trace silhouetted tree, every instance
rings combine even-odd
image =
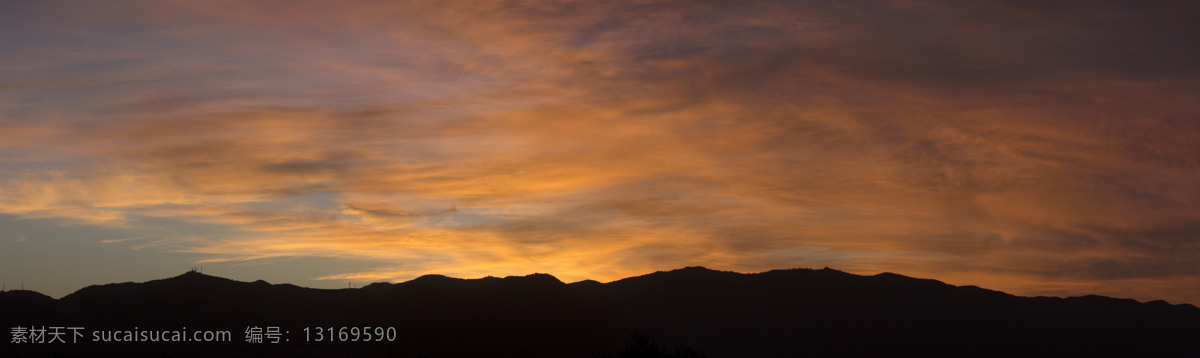
[[[633,333],[631,337],[633,341],[625,346],[618,354],[618,358],[703,358],[706,356],[695,350],[687,347],[677,346],[669,350],[660,346],[653,340],[647,336],[637,333]]]

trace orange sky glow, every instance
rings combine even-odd
[[[434,273],[461,278],[551,273],[564,281],[609,280],[687,266],[746,272],[824,266],[860,274],[891,272],[1025,295],[1105,295],[1200,305],[1200,55],[1196,3],[878,1],[854,2],[799,1],[211,1],[10,2],[0,5],[0,225],[0,278],[10,287],[20,283],[57,297],[89,284],[163,278],[199,265],[216,276],[336,288],[351,282],[400,281]]]

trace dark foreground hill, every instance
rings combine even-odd
[[[711,357],[893,356],[897,355],[952,356],[1200,356],[1200,309],[1192,306],[1092,296],[1068,298],[1020,297],[971,286],[960,287],[888,273],[864,277],[829,269],[796,269],[744,274],[692,267],[602,283],[588,281],[566,284],[549,275],[464,280],[433,275],[398,284],[377,283],[359,289],[325,290],[262,282],[242,282],[191,272],[171,278],[147,282],[90,286],[57,300],[31,291],[0,292],[0,326],[9,333],[0,340],[0,356],[385,356],[408,357],[580,357],[631,356],[631,334],[636,333],[652,338],[664,347],[685,347]],[[205,338],[225,339],[229,342],[197,342]]]

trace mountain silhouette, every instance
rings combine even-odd
[[[829,269],[792,269],[746,274],[691,267],[602,283],[589,280],[567,284],[548,274],[496,278],[462,279],[430,274],[403,283],[374,283],[358,289],[313,289],[261,281],[243,282],[192,272],[162,280],[89,286],[57,300],[33,291],[0,291],[0,322],[11,336],[0,341],[0,356],[214,356],[579,357],[654,356],[760,357],[920,355],[931,356],[1060,356],[1065,355],[1200,356],[1200,310],[1194,306],[1090,296],[1066,298],[1017,296],[972,286],[957,286],[890,273],[862,276]],[[90,342],[101,331],[161,331],[230,331],[231,342]],[[12,343],[12,327],[81,327],[84,336],[81,342],[48,344]],[[313,341],[318,330],[329,339],[342,327],[392,327],[390,340],[382,342]],[[246,343],[247,328],[280,327],[279,343]]]

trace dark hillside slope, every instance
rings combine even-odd
[[[30,291],[0,292],[0,323],[5,327],[74,326],[86,328],[84,341],[72,344],[15,344],[5,337],[0,356],[49,356],[54,354],[96,356],[149,355],[158,356],[300,356],[359,355],[413,357],[511,356],[516,357],[584,357],[613,356],[628,342],[632,333],[641,333],[668,347],[688,347],[712,357],[872,356],[906,354],[941,356],[1052,356],[1089,354],[1139,356],[1200,356],[1200,310],[1193,306],[1089,296],[1071,298],[1021,297],[971,286],[961,287],[889,273],[863,277],[830,269],[796,269],[744,274],[692,267],[603,283],[588,281],[566,284],[547,274],[500,278],[460,279],[430,274],[404,283],[375,283],[359,289],[323,290],[262,282],[242,282],[190,272],[176,277],[146,282],[90,286],[58,300]],[[87,342],[96,330],[182,330],[229,330],[233,342]],[[393,342],[328,342],[343,327],[394,327]],[[280,343],[245,343],[247,327],[280,327]],[[325,333],[325,341],[315,342],[317,330]]]

